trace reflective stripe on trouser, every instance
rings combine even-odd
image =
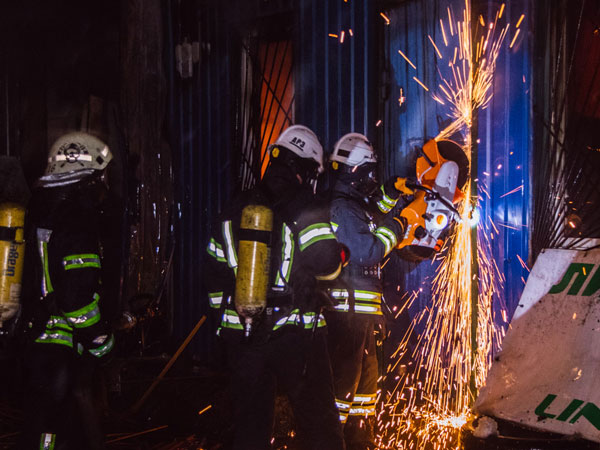
[[[56,435],[51,433],[42,433],[40,440],[40,445],[39,449],[42,450],[55,450]]]
[[[364,290],[354,290],[354,312],[359,314],[382,315],[381,306],[382,293]],[[330,292],[331,296],[339,303],[334,307],[336,311],[343,312],[349,312],[351,308],[348,291],[345,289],[332,289]]]
[[[353,401],[349,402],[341,399],[336,398],[336,404],[338,408],[341,423],[346,423],[348,419],[348,416],[355,416],[366,417],[375,415],[375,410],[377,397],[377,393],[369,394],[363,394],[357,393],[354,397]]]
[[[375,409],[377,397],[377,393],[367,394],[362,394],[357,392],[357,393],[354,397],[349,413],[350,416],[360,416],[365,417],[375,415]]]
[[[329,357],[327,350],[325,333],[318,331],[314,335],[310,332],[273,334],[272,338],[260,345],[248,345],[244,342],[226,341],[228,362],[231,376],[231,386],[233,402],[233,450],[265,449],[270,448],[273,428],[273,417],[277,390],[286,394],[293,411],[297,435],[294,440],[301,449],[340,450],[344,447],[342,433],[334,400]]]
[[[114,336],[111,332],[109,335],[101,335],[97,337],[93,340],[93,344],[97,344],[98,346],[94,348],[88,349],[89,353],[98,358],[102,357],[110,352],[114,346]]]
[[[374,415],[376,398],[378,369],[373,321],[365,317],[332,312],[326,315],[330,356],[334,378],[335,395],[341,422],[345,423],[349,417],[359,416],[363,417]]]

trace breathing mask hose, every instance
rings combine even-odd
[[[244,334],[247,339],[250,335],[253,323],[266,307],[269,282],[270,262],[270,246],[273,223],[273,211],[264,205],[251,205],[245,207],[242,212],[239,235],[238,254],[238,264],[235,291],[235,305],[237,313],[244,319]]]

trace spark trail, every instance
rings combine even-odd
[[[469,385],[473,374],[476,389],[483,385],[491,362],[492,351],[503,338],[504,330],[494,324],[492,301],[503,302],[499,294],[504,279],[492,256],[490,240],[493,236],[494,225],[490,217],[477,223],[477,241],[478,273],[472,273],[471,211],[475,209],[478,199],[473,198],[458,207],[463,223],[457,223],[441,254],[442,258],[433,281],[431,305],[414,318],[406,334],[391,357],[386,376],[386,386],[393,386],[382,393],[381,407],[378,411],[378,444],[381,449],[423,449],[444,450],[458,448],[456,440],[457,431],[467,422],[474,397]],[[487,107],[493,95],[492,84],[497,59],[511,25],[498,26],[505,5],[496,13],[493,21],[486,24],[482,16],[478,18],[474,34],[469,0],[465,0],[465,5],[459,20],[454,20],[454,12],[448,7],[448,18],[441,18],[439,24],[443,42],[438,44],[429,36],[430,41],[438,57],[438,71],[441,81],[437,91],[419,83],[436,102],[447,106],[451,123],[438,134],[437,140],[447,138],[458,132],[464,137],[463,149],[470,159],[472,145],[470,130],[476,111]],[[472,298],[471,283],[477,276],[479,285],[476,350],[471,344]],[[466,199],[470,197],[471,185],[470,179],[463,188]],[[409,58],[399,49],[399,54],[416,70]],[[447,77],[443,76],[440,66],[451,74]],[[506,317],[505,308],[501,307],[501,316]],[[486,190],[479,186],[480,195]],[[409,345],[412,336],[414,344]]]

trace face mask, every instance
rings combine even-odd
[[[379,186],[376,174],[377,166],[373,163],[369,163],[349,169],[350,168],[339,174],[338,179],[344,183],[348,184],[363,195],[367,196],[373,193]]]
[[[300,181],[297,177],[295,172],[287,165],[276,162],[272,162],[269,166],[261,183],[272,196],[284,196],[291,195],[299,189],[301,185]]]

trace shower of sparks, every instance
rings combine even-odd
[[[387,383],[377,415],[378,426],[377,443],[381,449],[418,449],[447,450],[460,448],[457,439],[458,430],[468,422],[474,397],[470,384],[473,379],[476,390],[483,385],[491,362],[492,354],[504,337],[505,329],[496,325],[495,319],[506,323],[507,316],[500,293],[504,278],[492,255],[491,241],[499,232],[491,217],[481,219],[477,225],[477,243],[478,273],[473,273],[472,261],[473,252],[470,216],[480,198],[489,196],[485,184],[479,182],[478,197],[461,203],[457,208],[462,219],[456,226],[438,256],[440,260],[434,279],[425,283],[431,286],[431,302],[415,316],[395,351],[391,354],[384,379]],[[442,64],[438,69],[441,80],[437,92],[431,91],[417,78],[413,77],[438,103],[447,105],[451,123],[439,133],[435,140],[448,138],[457,132],[464,136],[463,148],[467,156],[471,156],[471,127],[474,111],[486,108],[492,97],[492,82],[497,59],[510,25],[500,26],[497,21],[502,17],[504,6],[486,26],[483,17],[479,19],[483,25],[472,24],[469,0],[465,0],[465,8],[456,22],[452,9],[447,7],[448,18],[439,22],[449,62],[445,69]],[[478,280],[476,348],[472,344],[472,280]],[[407,309],[422,293],[421,287],[409,296],[396,315]],[[465,199],[471,196],[471,180],[462,188]],[[473,43],[471,34],[472,26],[476,26],[480,35]],[[430,37],[440,61],[443,59],[438,47]],[[400,55],[416,70],[415,65],[399,50]],[[447,29],[452,39],[458,41],[455,45],[448,42]],[[450,76],[444,78],[442,70],[449,70]],[[520,187],[504,195],[519,191]],[[496,319],[494,310],[501,315]]]

